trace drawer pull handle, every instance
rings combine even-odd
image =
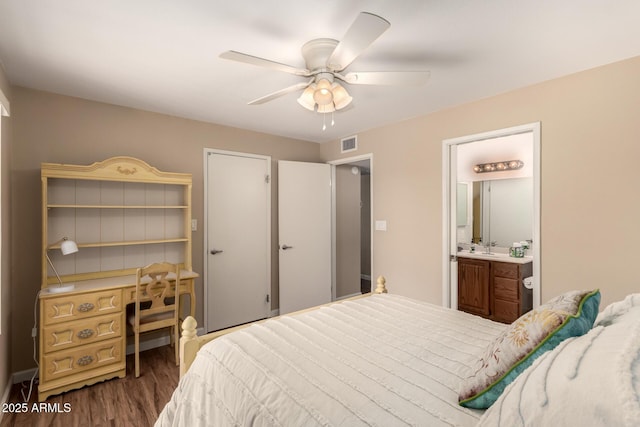
[[[94,333],[95,332],[91,329],[86,329],[79,331],[77,334],[78,338],[82,339],[86,339],[91,337]]]
[[[94,304],[90,303],[82,303],[84,304],[80,304],[78,308],[78,311],[83,312],[83,313],[88,312],[94,309]]]
[[[77,362],[79,366],[84,366],[88,365],[93,362],[93,357],[89,355],[87,355],[78,359],[78,362]]]

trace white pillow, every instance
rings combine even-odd
[[[611,305],[602,312],[592,330],[582,336],[565,340],[553,350],[544,354],[510,384],[498,400],[486,411],[478,426],[503,426],[507,427],[524,426],[640,426],[640,293],[628,297],[623,301]]]

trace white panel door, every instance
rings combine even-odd
[[[207,276],[207,329],[212,331],[268,317],[270,313],[270,185],[268,177],[270,173],[270,161],[269,157],[207,152],[207,238],[206,242]]]
[[[283,314],[313,306],[331,302],[331,170],[329,164],[322,164],[286,161],[278,161],[279,237],[279,269],[280,313]]]

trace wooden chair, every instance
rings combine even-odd
[[[180,268],[174,264],[165,262],[161,263],[154,263],[137,270],[136,278],[135,313],[129,317],[129,322],[133,329],[135,338],[135,376],[139,377],[140,373],[139,362],[139,338],[141,333],[166,328],[172,328],[170,337],[172,344],[175,348],[175,355],[176,365],[179,365],[179,323],[179,295],[172,284],[175,274],[175,286],[179,286],[180,276]],[[146,281],[148,276],[150,280]]]

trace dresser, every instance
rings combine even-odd
[[[195,278],[199,276],[191,270],[191,174],[162,172],[141,160],[129,157],[115,157],[89,165],[75,165],[43,163],[41,168],[42,188],[42,281],[40,295],[39,350],[40,378],[38,392],[41,401],[52,395],[116,377],[124,377],[126,373],[126,309],[135,299],[135,273],[138,268],[154,262],[167,261],[181,265],[181,281],[176,285],[181,304],[189,296],[190,315],[195,315]],[[60,244],[65,238],[77,242],[78,252],[64,256]],[[59,280],[65,285],[74,284],[73,289],[65,292],[51,292],[59,287]],[[55,269],[47,261],[48,256]]]

